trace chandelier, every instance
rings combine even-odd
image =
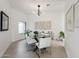
[[[33,11],[33,13],[38,15],[39,16],[40,16],[42,12],[40,11],[49,6],[50,6],[50,3],[46,3],[42,4],[39,0],[33,0],[32,4],[33,3],[34,6],[36,3],[36,11]]]

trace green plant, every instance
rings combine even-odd
[[[33,31],[31,31],[27,30],[24,34],[26,35],[26,33],[28,37],[29,35],[29,33]]]
[[[59,36],[60,38],[64,38],[65,36],[64,37],[64,33],[65,32],[61,31]]]

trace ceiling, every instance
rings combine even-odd
[[[12,7],[22,11],[25,13],[29,13],[32,14],[34,10],[35,11],[37,10],[37,6],[39,3],[41,7],[41,11],[44,11],[53,12],[51,11],[56,12],[63,12],[64,10],[64,0],[9,0]]]

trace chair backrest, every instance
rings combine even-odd
[[[43,48],[51,47],[51,38],[50,37],[48,38],[40,38],[39,41],[39,47],[40,49]]]

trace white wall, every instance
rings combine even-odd
[[[79,29],[75,28],[74,32],[73,32],[66,30],[65,31],[66,38],[65,41],[65,46],[67,53],[68,57],[74,58],[77,57],[79,58],[79,46],[78,48],[79,42]],[[65,13],[66,13],[68,9],[69,9],[71,5],[76,3],[77,0],[65,0],[66,4],[65,5],[66,9],[65,7]]]
[[[2,56],[5,51],[12,41],[11,38],[11,16],[10,18],[11,13],[11,8],[8,2],[8,0],[0,0],[0,10],[4,11],[9,17],[10,17],[9,22],[10,26],[9,24],[9,30],[7,31],[0,32],[0,58]]]
[[[22,12],[17,10],[13,8],[9,5],[9,1],[7,0],[0,0],[0,10],[4,11],[9,17],[9,30],[7,31],[0,32],[0,58],[2,56],[11,43],[18,40],[25,38],[26,37],[22,34],[18,34],[18,22],[21,21],[27,21],[26,15],[22,13]]]
[[[25,37],[25,35],[23,34],[19,34],[18,31],[18,22],[20,21],[27,22],[27,19],[25,14],[24,14],[20,11],[12,8],[12,16],[11,14],[12,18],[11,16],[12,20],[12,41],[16,41],[22,39],[26,38]]]
[[[51,21],[52,23],[52,28],[50,30],[54,31],[52,32],[55,33],[55,37],[60,31],[64,31],[64,12],[56,12],[52,11],[48,11],[46,12],[41,12],[43,13],[39,16],[37,16],[37,14],[30,15],[29,19],[28,17],[29,21],[29,28],[33,30],[37,30],[35,29],[34,28],[35,25],[34,25],[36,21]]]

